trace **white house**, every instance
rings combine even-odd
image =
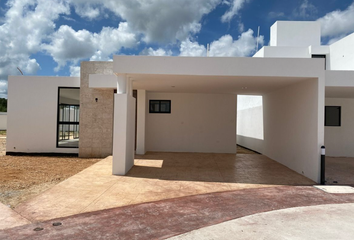
[[[141,56],[114,56],[113,62],[81,62],[81,78],[10,76],[8,86],[8,115],[7,154],[22,153],[73,153],[83,157],[104,157],[113,154],[113,174],[125,175],[134,164],[134,154],[144,154],[148,151],[191,152],[236,153],[236,143],[258,151],[319,183],[320,175],[320,147],[326,143],[329,155],[353,156],[350,131],[354,131],[354,125],[346,123],[352,114],[354,90],[354,34],[328,46],[320,46],[320,25],[316,22],[277,22],[272,26],[270,46],[264,47],[251,58],[211,57],[163,57]],[[245,101],[237,112],[237,95],[262,95],[262,101],[254,106]],[[341,114],[339,127],[324,127],[326,104],[337,108],[329,108],[326,117],[327,124],[338,125],[338,110]],[[242,122],[242,134],[237,134],[237,122]]]

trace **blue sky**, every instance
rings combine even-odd
[[[138,55],[206,56],[206,45],[210,43],[210,56],[229,56],[244,57],[251,56],[255,53],[257,41],[260,46],[269,44],[269,28],[277,20],[302,20],[320,21],[322,25],[322,44],[329,44],[349,34],[354,32],[354,0],[32,0],[0,0],[0,97],[7,97],[7,75],[19,75],[18,67],[27,75],[78,76],[80,61],[108,61],[112,59],[113,54]],[[260,37],[257,39],[257,29],[260,25]]]

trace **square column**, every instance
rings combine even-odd
[[[147,107],[146,98],[146,90],[138,90],[137,93],[137,143],[136,154],[144,155],[146,152],[145,144],[146,134],[146,105]]]
[[[124,175],[133,167],[134,163],[134,156],[135,134],[135,98],[126,93],[122,94],[114,94],[114,117],[113,140],[113,160],[112,173],[115,175]]]

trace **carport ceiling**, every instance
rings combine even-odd
[[[328,98],[354,98],[354,87],[326,87],[325,90],[325,97]]]
[[[258,77],[226,76],[191,76],[175,75],[133,74],[128,76],[133,80],[133,89],[144,89],[148,91],[161,92],[208,93],[244,94],[261,95],[268,93],[305,80],[310,78],[282,77]]]

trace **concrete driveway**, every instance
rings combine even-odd
[[[109,157],[101,161],[28,201],[18,205],[15,209],[19,214],[32,221],[41,221],[83,213],[129,205],[167,199],[216,192],[253,188],[261,188],[285,185],[312,185],[314,182],[282,165],[264,156],[257,154],[214,154],[192,153],[148,153],[143,156],[136,156],[135,165],[126,176],[113,176],[111,172],[112,158]]]

